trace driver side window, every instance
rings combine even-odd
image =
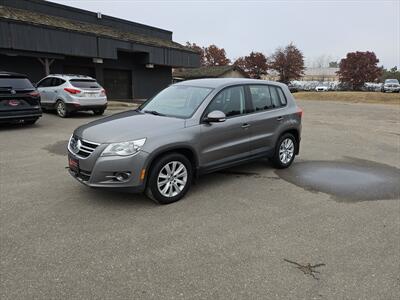
[[[225,113],[226,117],[230,117],[239,115],[243,115],[245,112],[245,95],[243,86],[233,86],[235,87],[230,87],[223,90],[213,99],[207,109],[206,115],[211,112],[216,110],[221,111]]]

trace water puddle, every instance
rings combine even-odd
[[[61,140],[63,141],[59,141],[54,144],[48,145],[42,149],[44,149],[53,154],[60,155],[64,156],[67,155],[67,148],[68,140]]]
[[[399,199],[400,191],[400,170],[394,167],[374,162],[352,158],[347,158],[343,161],[302,161],[295,163],[288,169],[276,171],[276,174],[285,180],[305,189],[317,192],[323,192],[331,195],[338,201],[347,202],[389,199]]]

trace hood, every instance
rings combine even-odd
[[[88,123],[77,128],[73,133],[85,140],[86,140],[98,143],[110,143],[135,140],[142,138],[148,138],[153,136],[157,136],[178,130],[184,128],[186,120],[177,118],[153,115],[148,113],[147,114],[136,111],[126,111]]]

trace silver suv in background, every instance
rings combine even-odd
[[[382,88],[382,92],[400,92],[400,85],[398,80],[396,79],[386,79],[383,84]]]
[[[105,91],[96,80],[89,76],[77,75],[70,75],[52,74],[40,80],[37,84],[37,90],[39,91],[41,98],[42,110],[56,110],[58,116],[63,118],[68,117],[70,113],[77,111],[92,111],[96,115],[102,115],[107,107],[107,99]]]
[[[113,188],[124,188],[135,191],[145,191],[146,195],[161,204],[171,203],[182,198],[190,188],[193,179],[200,175],[249,161],[255,159],[269,157],[276,168],[288,168],[299,151],[300,144],[302,111],[296,104],[287,86],[279,83],[260,80],[242,79],[201,79],[181,82],[170,86],[146,102],[138,109],[124,112],[94,121],[78,128],[73,132],[68,145],[69,173],[80,182],[90,187]]]

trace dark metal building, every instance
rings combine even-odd
[[[172,38],[172,32],[149,26],[62,5],[40,0],[0,0],[0,70],[13,71],[27,74],[34,83],[49,73],[61,73],[89,75],[96,78],[105,88],[110,99],[146,99],[172,82],[172,68],[185,67],[199,67],[199,55],[194,51],[174,42]]]

